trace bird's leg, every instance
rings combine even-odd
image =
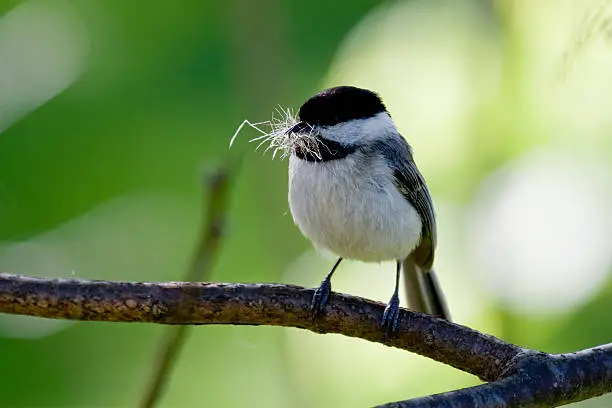
[[[392,333],[396,330],[398,322],[399,310],[399,298],[398,294],[399,282],[401,266],[401,262],[397,262],[396,278],[395,289],[393,294],[384,311],[383,318],[382,317],[381,327],[385,329],[386,334],[388,335]]]
[[[339,258],[336,262],[331,270],[316,290],[313,297],[311,305],[311,311],[313,319],[322,311],[326,304],[331,290],[331,278],[333,274],[341,262],[343,258]]]

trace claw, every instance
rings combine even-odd
[[[383,316],[381,323],[381,327],[385,330],[386,335],[390,335],[397,329],[399,313],[399,297],[395,294],[394,294],[387,305],[384,311]]]
[[[313,320],[322,312],[328,300],[331,289],[331,283],[330,279],[326,278],[321,283],[314,293],[311,305],[311,311]]]

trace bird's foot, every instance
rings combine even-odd
[[[394,294],[391,298],[386,307],[384,311],[383,316],[380,327],[384,329],[387,336],[393,333],[397,328],[399,313],[399,298],[397,294]]]
[[[312,319],[314,320],[317,316],[324,308],[328,300],[331,289],[331,282],[329,278],[325,278],[321,283],[314,293],[311,305],[311,309]]]

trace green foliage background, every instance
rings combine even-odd
[[[310,247],[293,225],[286,202],[286,163],[257,153],[242,135],[231,152],[227,141],[243,119],[266,120],[277,105],[295,107],[323,87],[345,82],[378,85],[410,143],[411,111],[392,90],[413,73],[400,57],[395,65],[387,61],[389,74],[366,77],[383,53],[395,53],[366,44],[363,30],[381,18],[380,10],[423,2],[386,3],[370,0],[304,1],[98,0],[0,0],[0,27],[17,7],[47,7],[70,12],[86,51],[83,73],[68,87],[14,121],[0,135],[0,271],[50,277],[121,280],[179,280],[187,267],[198,231],[202,199],[200,176],[218,163],[241,157],[242,163],[232,193],[229,232],[213,277],[216,281],[283,282],[314,286],[323,276],[330,262],[307,252]],[[268,327],[194,327],[163,401],[162,406],[265,406],[269,407],[364,406],[476,384],[475,378],[419,357],[354,340]],[[550,112],[542,112],[541,82],[531,74],[539,57],[537,44],[557,44],[555,50],[568,46],[571,38],[532,29],[541,21],[551,21],[588,11],[587,5],[568,13],[569,2],[496,1],[476,0],[462,3],[482,32],[455,50],[470,62],[471,82],[466,86],[476,94],[486,52],[499,60],[497,90],[478,102],[462,120],[456,142],[445,139],[451,132],[444,130],[413,142],[418,161],[430,183],[443,223],[448,219],[446,253],[463,253],[466,239],[452,216],[470,207],[484,181],[498,169],[532,149],[549,146],[609,159],[611,124],[604,120],[595,130],[580,124],[560,137]],[[144,390],[162,328],[151,325],[54,322],[0,315],[0,406],[135,406]],[[612,284],[604,278],[585,300],[549,314],[519,312],[478,286],[462,256],[442,255],[440,273],[458,321],[517,343],[550,352],[570,351],[612,341]],[[391,293],[392,274],[374,273],[355,291],[348,271],[334,288],[372,297],[369,287],[380,285],[382,293]],[[401,52],[429,55],[427,49],[454,37],[458,24],[441,25],[436,19],[420,45]],[[41,67],[54,63],[53,49],[38,50],[32,55]],[[431,14],[422,14],[423,27],[430,27],[427,19],[451,3],[431,0]],[[0,91],[10,102],[12,76],[0,84]],[[16,49],[4,50],[4,65],[20,52]],[[598,399],[581,406],[608,406],[611,399]],[[450,22],[463,12],[455,5],[449,13]],[[555,75],[555,64],[544,65],[550,74]],[[28,85],[33,89],[41,86],[33,79]],[[435,122],[448,121],[442,112]],[[453,150],[441,159],[441,149]]]

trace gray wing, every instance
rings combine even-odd
[[[409,257],[402,261],[402,268],[410,307],[414,310],[432,314],[451,321],[448,306],[434,270],[432,269],[437,237],[435,217],[432,200],[424,179],[414,162],[411,149],[407,142],[399,134],[392,139],[377,144],[374,148],[378,153],[382,153],[389,166],[392,168],[394,181],[398,190],[418,212],[422,220],[421,242]]]
[[[416,210],[420,214],[422,221],[422,241],[412,254],[417,265],[429,271],[433,264],[437,238],[436,225],[433,203],[425,181],[414,162],[411,148],[401,135],[397,135],[398,137],[380,144],[379,148],[382,152],[389,165],[393,170],[393,175],[396,186],[401,193]]]

